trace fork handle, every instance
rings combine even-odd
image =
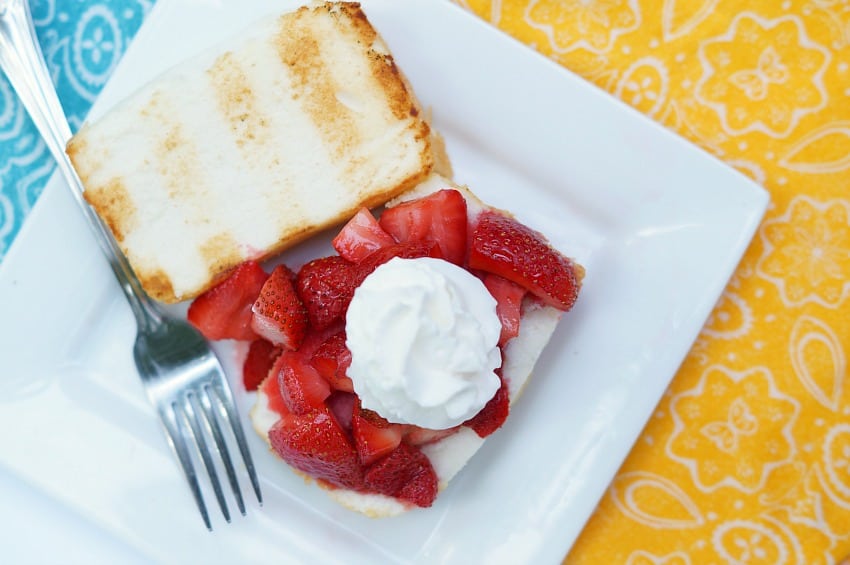
[[[71,130],[57,96],[36,37],[29,7],[26,0],[0,0],[0,64],[40,133],[72,192],[75,200],[85,216],[123,291],[135,315],[138,325],[153,329],[161,322],[161,315],[157,307],[144,291],[126,258],[111,233],[83,197],[83,187],[64,149],[71,136]]]

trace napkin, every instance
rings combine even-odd
[[[102,0],[79,2],[56,0],[30,0],[33,22],[52,78],[72,130],[76,131],[152,5],[154,0]],[[55,165],[52,158],[5,76],[0,72],[0,261],[8,249],[51,174]]]
[[[459,4],[624,101],[754,179],[770,192],[771,204],[761,226],[697,340],[565,562],[569,563],[683,564],[714,563],[836,563],[850,552],[850,284],[850,0],[611,0],[456,0]]]

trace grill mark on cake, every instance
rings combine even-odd
[[[221,232],[205,241],[200,247],[200,253],[207,265],[210,278],[215,278],[223,272],[233,267],[242,261],[243,257],[236,240],[232,234],[228,232]]]
[[[112,232],[117,242],[123,242],[127,234],[133,230],[136,222],[136,208],[128,190],[120,178],[113,178],[103,186],[91,189],[85,190],[83,194],[85,199],[93,206]]]
[[[192,181],[197,182],[192,176],[192,161],[196,160],[197,156],[193,148],[183,132],[182,125],[174,124],[169,127],[165,136],[161,143],[157,146],[156,151],[159,172],[165,178],[169,191],[168,196],[173,199],[180,197],[187,189],[191,189]]]
[[[206,72],[219,109],[233,136],[233,141],[248,169],[269,171],[272,179],[262,192],[265,210],[286,209],[295,214],[300,213],[301,205],[293,191],[282,157],[275,145],[274,112],[263,112],[263,101],[256,93],[263,83],[262,77],[258,76],[257,61],[250,58],[240,62],[230,51],[218,58]],[[273,86],[278,92],[286,90],[277,78]],[[214,265],[211,273],[215,274]]]
[[[370,60],[372,75],[380,85],[386,97],[387,102],[395,118],[402,119],[416,118],[420,110],[411,104],[410,97],[403,78],[392,56],[372,51],[370,55]]]
[[[170,277],[161,268],[155,268],[148,270],[144,270],[140,268],[136,274],[149,296],[157,300],[170,303],[178,301],[181,297],[176,296],[173,287]]]
[[[171,108],[161,92],[157,91],[152,94],[149,102],[141,112],[146,119],[155,120],[161,124],[162,137],[153,139],[152,162],[158,173],[165,181],[168,191],[167,196],[171,199],[194,200],[200,195],[199,187],[203,187],[204,177],[196,145],[185,135],[183,126],[177,117],[178,113]]]
[[[319,41],[316,37],[322,36],[321,30],[317,30],[306,9],[302,8],[293,18],[287,20],[281,19],[277,35],[274,39],[274,45],[282,62],[288,69],[291,81],[291,97],[298,101],[305,112],[310,118],[330,152],[338,158],[342,158],[361,143],[360,133],[349,109],[337,99],[336,92],[341,88],[333,79],[331,66],[326,65]]]
[[[88,175],[88,171],[100,169],[102,165],[100,161],[94,160],[92,152],[89,148],[86,136],[89,133],[90,126],[85,122],[77,134],[68,141],[65,150],[84,185],[87,185]]]
[[[358,43],[367,47],[366,51],[371,75],[376,84],[376,91],[381,92],[394,119],[407,123],[407,128],[414,132],[414,138],[422,147],[422,158],[429,163],[429,170],[433,165],[434,158],[432,154],[430,129],[422,111],[418,106],[411,86],[404,75],[397,66],[387,47],[358,4],[354,3],[345,3],[335,6],[339,11],[345,14],[346,18],[336,18],[336,24],[346,32],[356,37]],[[349,165],[344,174],[351,174],[354,165]]]
[[[246,150],[246,146],[261,145],[269,141],[269,129],[268,118],[260,111],[255,94],[250,85],[247,74],[231,52],[227,52],[216,59],[207,72],[218,107],[228,123],[236,144],[241,150]]]
[[[348,15],[347,21],[352,25],[354,34],[361,38],[364,43],[370,46],[368,52],[371,73],[383,92],[394,117],[401,120],[411,118],[416,118],[421,111],[411,103],[412,98],[410,89],[392,57],[388,52],[385,46],[381,45],[380,50],[375,48],[374,43],[379,40],[377,32],[370,24],[367,17],[358,4],[344,4],[339,8]]]

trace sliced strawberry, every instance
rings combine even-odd
[[[330,395],[331,391],[328,384],[304,358],[301,354],[289,351],[284,351],[279,358],[273,369],[278,368],[278,378],[282,396],[289,410],[295,414],[303,414],[315,409],[323,408],[325,399]]]
[[[573,262],[550,246],[544,236],[511,218],[494,211],[486,211],[479,215],[478,222],[473,231],[469,262],[471,268],[480,269],[503,277],[522,286],[540,298],[547,304],[564,311],[570,310],[578,295],[579,283]]]
[[[411,425],[407,427],[403,439],[404,442],[415,446],[420,446],[434,443],[452,435],[460,429],[459,426],[442,430],[433,430]]]
[[[499,342],[499,346],[503,345],[509,340],[518,335],[520,325],[522,300],[527,291],[521,286],[497,275],[487,274],[483,281],[485,286],[497,302],[497,313],[502,326]]]
[[[269,275],[255,261],[246,261],[238,266],[226,279],[197,297],[188,308],[188,320],[209,340],[232,339],[250,341],[258,337],[251,327],[251,308]]]
[[[438,485],[436,474],[429,460],[418,448],[401,442],[396,449],[382,459],[368,467],[364,476],[366,487],[370,490],[405,500],[422,507],[430,507],[437,495]]]
[[[311,363],[318,372],[330,384],[333,389],[348,392],[354,392],[352,380],[345,374],[351,363],[351,353],[346,346],[346,333],[342,331],[331,336],[316,349],[311,358]]]
[[[321,330],[317,330],[311,327],[308,331],[302,344],[298,351],[309,360],[319,347],[334,335],[343,331],[345,327],[345,320],[340,320]]]
[[[343,488],[361,489],[363,485],[363,476],[356,452],[345,432],[328,409],[324,407],[302,415],[286,414],[269,430],[269,440],[274,451],[293,467],[313,477]]]
[[[397,424],[391,424],[374,412],[356,407],[352,419],[352,433],[360,461],[364,465],[369,465],[396,449],[401,442],[404,426]]]
[[[259,386],[257,390],[266,396],[267,400],[267,406],[269,410],[276,413],[281,416],[290,412],[282,396],[276,372],[272,375],[271,371],[269,375]]]
[[[431,242],[406,242],[392,245],[382,248],[371,254],[356,265],[356,269],[355,288],[370,274],[379,266],[396,257],[408,259],[425,257],[442,258],[438,244]]]
[[[363,207],[357,213],[342,229],[332,242],[334,249],[344,258],[352,262],[357,262],[378,249],[395,243],[393,237],[386,233],[368,209]]]
[[[467,208],[465,198],[455,189],[445,189],[424,197],[403,203],[384,211],[380,219],[380,226],[398,242],[422,242],[433,241],[439,245],[442,257],[455,264],[462,265],[466,259],[467,237]]]
[[[472,418],[463,424],[473,429],[480,437],[484,438],[491,434],[503,425],[509,413],[509,394],[507,383],[502,379],[500,387],[492,399],[483,407],[481,411]]]
[[[438,481],[435,470],[431,467],[427,469],[424,468],[409,481],[402,488],[396,495],[397,498],[408,501],[421,507],[430,507],[436,498],[438,491]],[[423,456],[430,467],[430,463],[424,455]]]
[[[252,391],[257,389],[259,385],[268,375],[275,361],[281,353],[281,349],[264,339],[257,339],[252,342],[243,365],[243,383],[247,391]]]
[[[257,298],[252,307],[253,316],[251,322],[251,327],[257,334],[276,345],[288,349],[299,349],[307,331],[307,310],[296,292],[290,277],[291,271],[282,264],[274,269],[269,277],[265,282]]]
[[[284,272],[289,280],[294,284],[296,280],[297,274],[291,268],[284,264],[278,265]]]
[[[343,319],[356,287],[357,270],[353,264],[338,256],[332,256],[314,260],[304,265],[298,273],[296,284],[298,292],[306,308],[309,320],[314,329],[322,330]]]
[[[342,427],[350,434],[352,426],[353,413],[358,400],[355,394],[339,391],[333,391],[326,401],[326,404]]]

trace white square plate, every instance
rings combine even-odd
[[[213,507],[215,533],[206,532],[136,377],[131,355],[135,324],[78,212],[57,177],[52,180],[0,268],[0,343],[3,351],[0,403],[0,465],[154,559],[171,562],[510,562],[556,562],[564,556],[648,418],[732,273],[764,212],[768,196],[757,185],[624,105],[448,2],[431,0],[364,0],[364,9],[386,39],[424,104],[433,108],[435,126],[446,136],[458,181],[469,184],[487,202],[512,211],[586,266],[588,275],[577,307],[563,319],[539,363],[534,377],[505,427],[492,437],[431,508],[392,519],[371,520],[342,509],[275,460],[257,437],[250,437],[267,503],[226,526]],[[155,74],[264,14],[286,10],[297,2],[193,0],[160,0],[92,111],[97,116]],[[315,242],[288,254],[293,265],[321,251]],[[231,372],[243,416],[252,401]],[[233,366],[234,351],[223,346],[222,357]]]

